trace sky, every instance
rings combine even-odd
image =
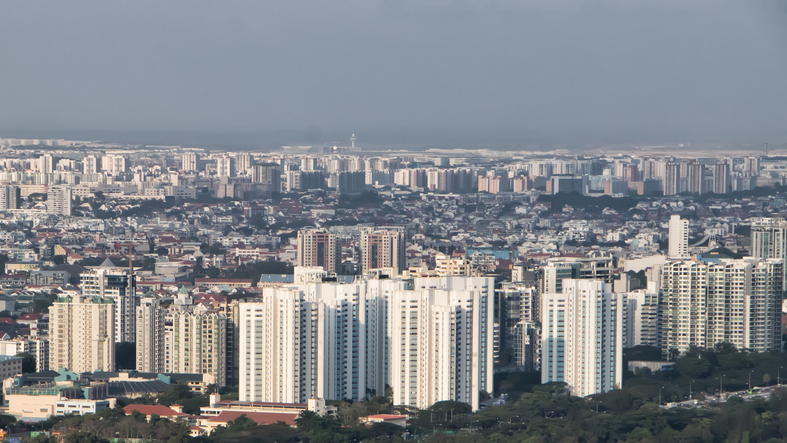
[[[147,142],[289,144],[347,143],[351,133],[357,133],[358,144],[491,145],[706,142],[780,145],[787,142],[787,2],[776,0],[538,0],[333,0],[329,1],[73,0],[66,1],[0,0],[0,137],[47,137],[124,139]]]

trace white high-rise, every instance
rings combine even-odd
[[[781,347],[781,317],[783,261],[779,259],[763,260],[748,258],[737,260],[723,260],[707,263],[687,260],[669,261],[665,263],[662,273],[662,352],[666,357],[672,353],[685,354],[691,347],[710,348],[721,342],[731,343],[738,349],[753,352],[779,351]]]
[[[224,314],[202,310],[198,306],[193,312],[185,311],[169,311],[165,318],[164,345],[164,372],[171,373],[198,373],[211,375],[218,386],[226,386],[226,343],[227,319]]]
[[[160,300],[152,297],[143,297],[136,309],[136,370],[144,372],[164,372],[165,350],[164,342],[165,320],[165,310],[161,308]]]
[[[80,274],[81,288],[84,296],[111,300],[115,305],[116,316],[115,321],[115,342],[135,342],[136,328],[136,309],[139,299],[136,293],[136,282],[134,274],[129,275],[125,269],[116,267],[107,259],[101,266]]]
[[[660,346],[660,337],[661,315],[660,310],[661,296],[658,282],[648,282],[647,288],[626,293],[626,304],[624,342],[624,347],[645,346]]]
[[[682,220],[678,214],[672,214],[669,221],[668,246],[668,254],[669,258],[680,259],[689,258],[688,244],[689,234],[689,224],[688,220]]]
[[[787,222],[783,217],[764,218],[766,217],[751,218],[751,251],[753,257],[761,259],[783,259],[787,264]],[[786,265],[783,281],[787,286],[787,267]]]
[[[261,301],[239,304],[240,368],[240,397],[241,401],[302,402],[312,398],[363,400],[370,392],[380,396],[387,384],[393,388],[393,403],[424,408],[443,400],[463,401],[478,409],[481,391],[492,392],[494,279],[453,277],[449,278],[416,278],[411,288],[405,279],[362,279],[350,284],[324,283],[306,283],[279,288],[265,288]]]
[[[72,190],[70,186],[64,185],[57,186],[49,186],[47,189],[47,212],[52,214],[71,215],[72,209]]]
[[[543,294],[542,317],[542,356],[541,361],[542,383],[563,382],[567,384],[571,394],[582,397],[622,387],[622,378],[624,294],[612,292],[612,286],[602,281],[567,279],[563,281],[563,292]]]
[[[218,158],[216,163],[217,177],[231,177],[235,175],[234,170],[235,162],[233,158],[228,156],[223,156]]]
[[[197,171],[197,165],[198,157],[196,153],[191,152],[187,152],[181,155],[181,160],[182,164],[181,169],[183,171]]]
[[[99,166],[99,162],[95,155],[89,155],[83,158],[83,174],[97,174],[100,168]]]
[[[66,368],[73,372],[113,371],[115,367],[114,331],[115,313],[114,305],[111,300],[92,297],[78,296],[57,299],[49,309],[50,321],[49,331],[50,337],[50,369]]]

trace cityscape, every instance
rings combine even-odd
[[[345,145],[286,147],[266,153],[215,151],[177,146],[107,145],[87,141],[2,139],[0,202],[3,216],[3,340],[4,412],[20,421],[43,422],[54,416],[97,414],[114,408],[186,422],[191,437],[208,436],[242,416],[258,424],[295,423],[304,410],[328,417],[340,414],[337,403],[362,404],[381,397],[390,400],[391,412],[356,418],[406,427],[413,413],[445,402],[467,405],[469,414],[504,404],[513,389],[495,385],[497,378],[510,374],[535,374],[544,386],[562,385],[568,395],[581,398],[623,389],[627,373],[676,371],[676,364],[701,350],[725,347],[751,354],[782,352],[787,222],[783,217],[787,158],[771,152],[725,153],[717,157],[665,155],[652,148],[635,154],[584,155],[487,151],[461,157],[437,151],[380,153],[366,148],[352,135]],[[182,405],[165,405],[152,400],[183,384],[191,395],[206,396],[205,404],[185,412]],[[692,394],[686,401],[657,401],[664,408],[697,407]],[[653,349],[651,360],[638,360],[626,355],[628,349]],[[727,399],[709,389],[698,394]]]
[[[679,443],[774,443],[787,441],[787,211],[787,2],[780,0],[715,1],[591,0],[524,0],[162,1],[0,1],[0,443]]]

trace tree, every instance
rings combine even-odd
[[[164,256],[168,255],[169,252],[167,248],[162,246],[155,249],[155,253],[160,256]]]
[[[679,359],[676,364],[676,368],[680,374],[695,378],[707,377],[711,371],[711,366],[709,361],[700,357],[685,356],[685,357]]]

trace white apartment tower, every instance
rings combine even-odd
[[[105,154],[102,158],[101,170],[108,174],[114,176],[126,172],[128,168],[127,165],[127,160],[124,155],[116,154]]]
[[[213,377],[218,386],[226,386],[226,345],[227,319],[225,315],[214,312],[208,312],[197,307],[194,312],[182,311],[171,311],[166,314],[165,321],[164,344],[164,372],[171,373],[197,373],[208,374]]]
[[[542,356],[541,361],[542,383],[555,382],[565,382],[573,395],[582,397],[622,387],[622,378],[624,294],[612,292],[612,286],[601,281],[568,279],[563,281],[563,292],[543,294],[542,319]]]
[[[152,297],[143,297],[136,309],[136,370],[143,372],[164,372],[165,352],[165,310],[161,308],[160,300]]]
[[[665,264],[662,273],[662,352],[666,357],[673,353],[684,354],[690,347],[711,348],[718,343],[724,342],[733,344],[737,349],[753,352],[779,351],[781,347],[781,311],[784,265],[781,259],[762,260],[748,258],[736,260],[723,260],[707,263],[687,260],[669,261]]]
[[[198,170],[197,169],[198,154],[191,152],[187,152],[182,154],[181,159],[182,164],[181,169],[183,171],[187,171],[189,172]]]
[[[66,185],[58,185],[56,186],[49,186],[47,189],[47,212],[53,214],[68,215],[70,216],[72,212],[72,190],[70,186]]]
[[[787,264],[787,221],[780,217],[768,218],[753,218],[751,224],[751,249],[753,257],[761,259],[783,259]],[[787,285],[787,273],[782,281]]]
[[[689,258],[688,244],[689,234],[689,224],[688,220],[682,220],[678,214],[672,214],[669,221],[668,246],[668,254],[669,258],[678,259]]]
[[[100,169],[98,160],[95,155],[89,155],[84,157],[82,162],[83,166],[83,174],[97,174]]]
[[[38,171],[45,174],[51,174],[54,170],[54,165],[53,158],[51,154],[45,154],[38,158]]]
[[[412,288],[404,279],[362,279],[350,284],[324,283],[307,283],[278,288],[264,288],[262,301],[239,304],[240,401],[303,402],[311,398],[362,400],[371,392],[379,396],[388,384],[393,388],[393,403],[425,408],[438,401],[455,400],[469,403],[475,409],[479,409],[479,391],[492,392],[493,361],[492,357],[494,280],[490,278],[415,278]]]
[[[116,267],[108,258],[100,267],[94,268],[80,275],[82,294],[87,297],[96,297],[112,301],[115,305],[115,342],[136,342],[136,310],[139,300],[136,294],[136,280],[133,274],[129,275],[125,269]]]
[[[217,173],[217,177],[231,177],[235,175],[234,172],[235,162],[233,158],[228,156],[223,156],[218,158],[216,163]]]
[[[647,288],[630,292],[626,294],[625,304],[626,308],[625,317],[624,347],[644,346],[660,347],[661,301],[660,289],[657,282],[648,282]]]
[[[114,347],[115,343],[113,326],[115,322],[115,307],[111,300],[95,297],[78,296],[57,299],[49,309],[50,321],[49,333],[50,337],[50,369],[55,370],[63,368],[76,372],[113,371],[115,363]]]
[[[251,167],[251,157],[249,153],[240,153],[235,156],[235,162],[236,166],[237,174],[245,174],[247,170]]]

